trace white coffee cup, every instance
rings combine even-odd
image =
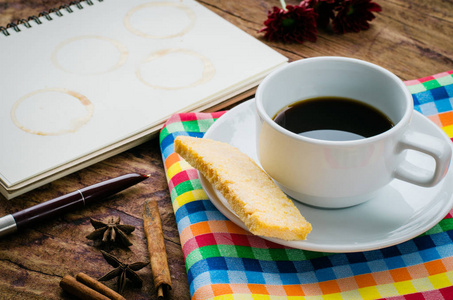
[[[436,185],[444,176],[448,168],[451,157],[451,146],[444,141],[415,131],[409,127],[413,113],[413,98],[402,81],[396,76],[382,67],[360,60],[342,57],[314,57],[293,62],[273,72],[265,78],[259,86],[256,93],[256,107],[259,118],[257,142],[257,151],[260,162],[263,168],[289,196],[306,204],[328,208],[338,208],[352,206],[369,200],[394,179],[402,180],[419,186],[428,187]],[[374,136],[357,140],[341,141],[323,140],[302,136],[285,129],[273,121],[273,117],[284,107],[299,101],[325,96],[351,98],[369,104],[384,113],[394,124],[393,128]],[[408,149],[421,152],[434,157],[435,167],[431,173],[408,162],[403,154]]]

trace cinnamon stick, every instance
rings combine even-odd
[[[110,299],[115,300],[125,300],[125,298],[121,295],[116,292],[97,280],[81,272],[77,274],[76,273],[75,279],[80,282],[94,290],[106,296]]]
[[[79,282],[73,277],[69,275],[65,275],[60,282],[60,287],[65,291],[81,299],[92,300],[111,300],[107,296],[103,295],[80,282]]]
[[[158,202],[149,200],[145,202],[143,214],[144,230],[147,240],[147,244],[150,257],[150,262],[155,286],[159,300],[164,297],[164,291],[167,287],[171,289],[171,280],[168,266],[166,249],[165,246],[160,215],[157,203]]]

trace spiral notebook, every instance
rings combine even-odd
[[[88,0],[68,6],[0,28],[0,138],[2,145],[0,152],[0,192],[9,199],[70,173],[137,145],[155,135],[169,116],[178,112],[203,111],[254,87],[272,70],[286,63],[287,59],[253,37],[240,30],[197,2],[189,0],[150,1],[136,0]]]

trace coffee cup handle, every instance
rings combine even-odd
[[[424,187],[431,187],[437,184],[445,175],[448,169],[452,153],[451,146],[443,140],[422,133],[410,131],[403,135],[403,136],[397,147],[397,152],[400,153],[408,149],[424,153],[434,158],[435,162],[435,168],[434,173],[419,167],[405,160],[402,161],[394,172],[394,177],[401,180]]]

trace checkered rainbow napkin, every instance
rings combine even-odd
[[[201,187],[196,171],[173,151],[174,138],[179,135],[202,137],[206,131],[224,112],[210,113],[187,113],[172,115],[160,132],[160,144],[170,192],[181,240],[192,299],[327,299],[438,299],[453,299],[453,216],[451,212],[437,225],[422,235],[404,243],[383,249],[364,252],[338,254],[313,252],[284,247],[248,233],[231,222],[214,207]],[[442,128],[449,137],[453,138],[453,70],[424,78],[405,82],[413,96],[415,108]]]

